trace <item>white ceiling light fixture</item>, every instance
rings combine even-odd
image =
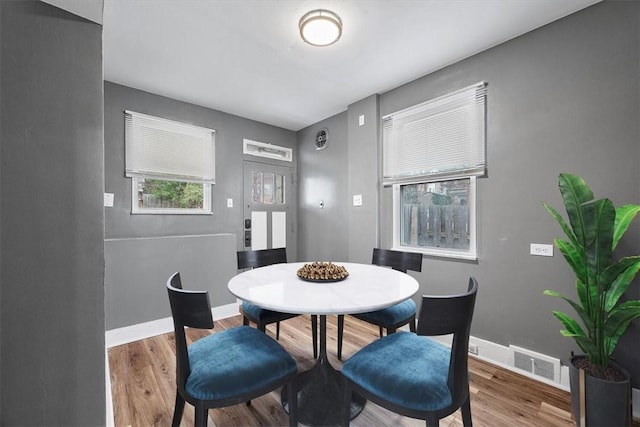
[[[307,13],[300,19],[299,24],[300,35],[305,42],[313,46],[323,47],[331,45],[338,41],[342,33],[342,21],[338,15],[331,11],[323,9],[317,9]]]

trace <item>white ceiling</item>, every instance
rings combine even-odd
[[[389,1],[245,0],[106,0],[104,7],[104,71],[106,80],[296,131],[347,109],[348,105],[376,93],[381,93],[513,38],[593,4],[601,0],[406,0]],[[342,38],[333,46],[320,48],[307,45],[299,37],[297,25],[302,14],[317,8],[330,9],[340,16],[344,25]]]

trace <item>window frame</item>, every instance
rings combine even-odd
[[[421,253],[429,256],[471,260],[478,260],[477,239],[477,211],[478,203],[476,177],[486,176],[487,83],[482,81],[469,86],[383,116],[381,125],[382,141],[382,186],[392,186],[392,247],[398,250]],[[454,181],[469,178],[469,250],[422,246],[402,245],[402,187],[406,185]]]
[[[146,214],[159,215],[213,215],[212,202],[212,191],[213,185],[209,183],[198,183],[203,185],[203,209],[183,208],[140,208],[138,205],[138,193],[137,195],[138,181],[141,179],[159,179],[167,181],[177,181],[172,179],[166,179],[155,177],[133,176],[135,177],[131,177],[131,214],[134,215]]]
[[[393,196],[393,245],[391,249],[408,252],[414,252],[429,256],[460,259],[467,260],[477,260],[477,187],[475,175],[463,175],[461,176],[444,177],[423,180],[412,182],[393,184],[392,188]],[[467,251],[452,249],[402,245],[400,241],[402,222],[401,214],[402,206],[401,187],[406,185],[423,184],[460,180],[463,179],[470,179],[468,196],[469,204],[469,250]]]
[[[124,113],[125,135],[125,177],[131,178],[131,214],[166,214],[209,215],[213,214],[212,203],[212,189],[215,182],[215,162],[216,130],[127,110]],[[147,208],[138,206],[138,189],[140,179],[150,179],[171,182],[185,182],[203,185],[203,201],[202,208]]]

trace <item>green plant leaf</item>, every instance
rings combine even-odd
[[[588,231],[590,238],[586,246],[586,250],[588,269],[592,272],[594,276],[599,278],[601,273],[608,267],[611,262],[613,235],[615,220],[615,209],[612,202],[607,199],[600,199],[595,201],[586,203],[582,205],[583,217],[586,223],[585,227]],[[598,292],[603,292],[602,284],[600,285]]]
[[[565,327],[568,333],[569,334],[565,334],[562,335],[574,337],[581,336],[586,336],[586,335],[580,326],[573,318],[562,312],[558,311],[552,311],[552,314],[561,321],[561,322]]]
[[[575,320],[564,313],[557,311],[553,311],[552,313],[555,317],[559,319],[561,323],[565,326],[566,330],[560,330],[561,335],[568,337],[573,338],[584,353],[588,354],[588,350],[591,346],[585,334],[578,324]]]
[[[560,239],[555,239],[554,243],[558,248],[565,258],[567,262],[573,270],[577,278],[576,281],[576,292],[580,302],[590,317],[593,310],[592,304],[597,300],[597,287],[593,286],[590,287],[585,284],[590,283],[595,283],[595,279],[590,276],[589,272],[584,263],[584,259],[570,243]]]
[[[616,210],[615,225],[615,229],[613,237],[613,244],[612,251],[616,248],[619,241],[628,229],[629,225],[635,217],[640,210],[640,205],[630,205],[619,206]]]
[[[590,319],[593,311],[593,308],[591,304],[595,297],[592,289],[587,287],[580,279],[576,279],[576,283],[575,285],[577,294],[581,304],[587,315]]]
[[[613,260],[613,252],[627,230],[630,224],[640,211],[640,205],[625,205],[616,209],[612,202],[606,198],[595,200],[592,192],[583,179],[576,175],[563,173],[559,175],[558,183],[568,217],[568,222],[552,207],[543,202],[543,206],[560,225],[569,240],[554,239],[555,244],[563,255],[576,277],[576,286],[577,302],[570,299],[557,292],[548,290],[543,294],[561,298],[568,302],[582,321],[583,326],[570,316],[560,311],[553,311],[553,315],[561,321],[565,328],[559,332],[564,336],[573,338],[577,344],[587,355],[588,360],[602,366],[606,365],[620,338],[633,320],[640,317],[640,300],[619,302],[640,270],[640,256],[625,257],[617,261]]]
[[[594,199],[591,190],[583,179],[577,175],[563,173],[559,175],[559,187],[572,230],[577,240],[581,245],[586,246],[586,242],[590,241],[593,237],[587,234],[594,231],[585,226],[584,213],[580,206]]]
[[[550,214],[558,223],[561,227],[565,234],[569,239],[572,243],[574,247],[578,247],[579,244],[570,226],[566,222],[562,216],[551,206],[544,202],[541,203]]]
[[[606,348],[607,356],[608,358],[612,354],[620,338],[633,320],[640,317],[640,301],[636,300],[633,300],[624,302],[614,309],[605,323]]]
[[[587,279],[586,274],[586,268],[584,261],[583,253],[572,243],[562,239],[556,238],[554,241],[554,245],[558,248],[577,277],[586,282]]]
[[[600,282],[604,284],[609,284],[606,290],[604,311],[610,312],[615,306],[620,298],[627,290],[633,280],[640,269],[640,256],[624,257],[608,267],[603,273]]]
[[[566,297],[560,293],[552,290],[545,290],[542,294],[555,297],[562,299],[571,305],[571,306],[576,312],[580,317],[585,327],[588,331],[592,330],[594,325],[588,314],[581,305]],[[566,318],[570,317],[565,314]]]

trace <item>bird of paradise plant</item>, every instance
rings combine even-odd
[[[563,173],[559,175],[559,187],[564,203],[569,223],[550,205],[543,203],[544,207],[559,224],[568,239],[555,238],[554,242],[575,274],[577,301],[552,290],[545,290],[543,294],[564,299],[578,315],[579,321],[560,311],[553,311],[553,315],[562,323],[565,329],[559,331],[564,337],[572,337],[591,363],[605,369],[608,365],[612,354],[620,338],[634,319],[640,317],[640,300],[620,301],[640,269],[640,256],[628,256],[614,260],[613,253],[632,221],[640,210],[640,205],[629,204],[616,208],[608,198],[595,200],[592,191],[583,179],[577,175]]]

